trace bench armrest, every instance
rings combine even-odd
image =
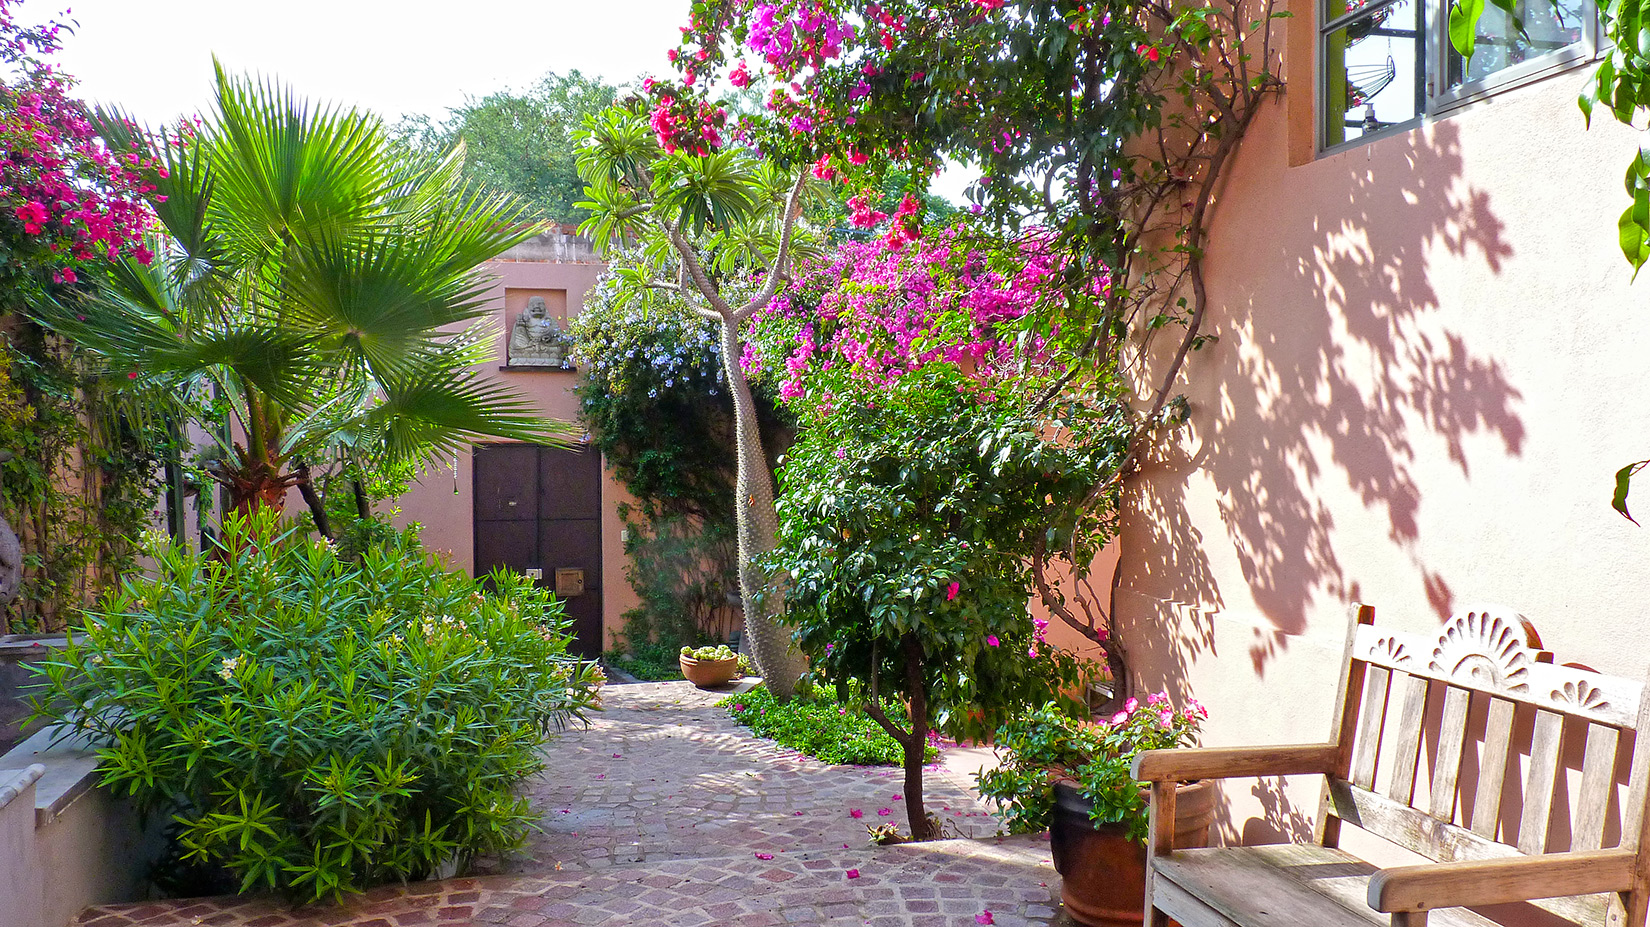
[[[1633,883],[1634,850],[1612,849],[1485,860],[1463,861],[1383,869],[1373,874],[1368,887],[1368,904],[1372,909],[1386,913],[1422,911],[1443,907],[1502,904],[1545,898],[1631,890]]]
[[[1142,751],[1134,759],[1130,769],[1135,779],[1148,782],[1232,778],[1319,773],[1325,774],[1331,771],[1337,755],[1336,744],[1307,744],[1260,747],[1184,748]]]

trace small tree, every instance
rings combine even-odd
[[[916,839],[937,836],[921,796],[924,749],[932,732],[976,737],[1078,682],[1077,661],[1043,642],[1046,623],[1027,616],[1032,554],[1050,545],[1074,563],[1085,563],[1111,534],[1110,507],[1049,515],[1050,500],[1082,493],[1126,451],[1127,427],[1119,402],[1074,403],[1057,415],[1037,410],[1032,387],[1052,370],[1049,344],[1016,340],[1013,327],[1059,262],[1044,249],[1026,246],[992,258],[955,233],[894,251],[887,242],[846,244],[831,261],[816,264],[759,320],[760,362],[784,370],[783,392],[805,426],[782,471],[780,545],[770,561],[788,578],[787,618],[818,676],[845,691],[847,679],[862,681],[866,710],[903,748],[907,813]],[[901,728],[882,709],[882,699],[898,696],[909,705],[909,725]]]
[[[735,506],[746,639],[770,689],[781,699],[790,697],[804,666],[785,629],[773,620],[783,609],[783,593],[770,585],[758,558],[773,548],[777,524],[772,477],[763,448],[751,386],[739,361],[744,352],[743,326],[777,293],[798,247],[798,223],[808,178],[737,150],[713,151],[708,139],[717,114],[696,109],[694,128],[674,124],[668,110],[655,109],[650,124],[636,108],[617,107],[588,122],[580,143],[579,171],[588,186],[590,218],[579,229],[605,251],[635,244],[643,263],[620,274],[621,284],[641,303],[647,292],[662,290],[687,297],[694,312],[720,325],[722,363],[733,405],[736,472]]]

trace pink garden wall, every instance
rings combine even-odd
[[[1504,603],[1528,616],[1557,660],[1638,678],[1650,667],[1650,528],[1634,527],[1608,507],[1614,470],[1650,454],[1650,390],[1643,369],[1650,340],[1650,279],[1634,285],[1616,246],[1616,218],[1626,204],[1619,179],[1637,139],[1611,123],[1586,131],[1574,101],[1586,69],[1566,71],[1410,131],[1320,159],[1300,144],[1311,132],[1311,71],[1290,63],[1286,96],[1258,119],[1220,197],[1208,262],[1215,343],[1192,357],[1182,385],[1192,409],[1191,423],[1132,480],[1119,564],[1117,611],[1142,685],[1195,696],[1211,707],[1206,745],[1319,741],[1329,736],[1348,602],[1373,603],[1379,623],[1424,633],[1475,602]],[[1318,805],[1316,784],[1229,782],[1227,837],[1307,829]],[[1289,28],[1311,30],[1311,17],[1299,14]],[[1640,504],[1650,514],[1650,481]]]

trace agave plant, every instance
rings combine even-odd
[[[482,263],[538,231],[511,196],[474,189],[462,180],[463,147],[433,161],[392,144],[380,119],[360,111],[311,106],[275,84],[228,76],[219,65],[212,117],[174,130],[142,131],[119,110],[98,110],[91,118],[111,149],[154,156],[152,206],[167,235],[149,266],[130,259],[118,263],[107,284],[73,303],[40,309],[41,321],[100,358],[112,380],[146,407],[181,411],[180,400],[209,392],[228,407],[233,421],[207,471],[227,489],[232,510],[280,509],[289,487],[298,487],[325,533],[322,504],[309,479],[310,464],[344,458],[357,467],[427,460],[483,435],[541,442],[567,440],[572,426],[543,419],[521,395],[477,378],[471,369],[490,349]]]

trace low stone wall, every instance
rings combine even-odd
[[[162,849],[160,827],[144,827],[130,804],[96,785],[96,754],[84,740],[70,737],[54,743],[59,729],[52,727],[39,731],[0,758],[0,925],[7,927],[66,927],[86,906],[138,899],[148,867]]]

